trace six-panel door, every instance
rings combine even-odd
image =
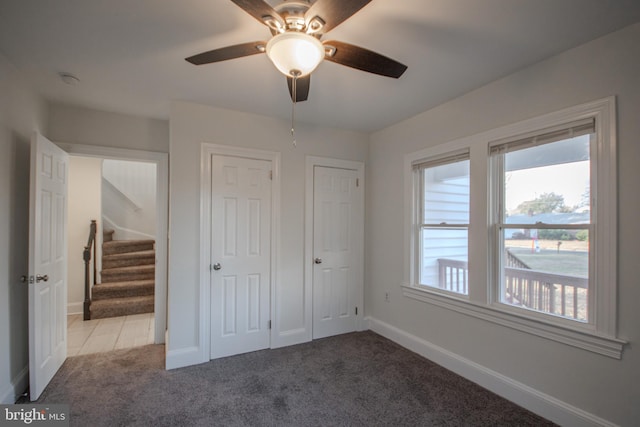
[[[270,344],[269,322],[270,318],[271,266],[271,162],[237,157],[212,155],[211,227],[211,359],[268,348]]]

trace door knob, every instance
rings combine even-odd
[[[217,271],[221,269],[221,264],[219,263],[217,263],[213,265],[213,269]]]
[[[320,264],[322,263],[322,259],[320,258],[315,258],[314,260],[315,264]]]
[[[36,277],[36,283],[39,283],[41,281],[47,282],[49,279],[48,275],[43,275],[37,274]]]

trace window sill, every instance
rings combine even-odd
[[[467,315],[551,340],[616,359],[621,359],[624,346],[627,342],[614,337],[598,335],[589,331],[579,331],[502,311],[493,307],[482,305],[458,298],[454,298],[424,289],[403,285],[403,293],[406,297],[455,311]]]

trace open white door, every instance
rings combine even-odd
[[[65,152],[36,131],[31,142],[30,193],[29,257],[29,358],[30,400],[36,400],[65,360],[67,353],[66,309],[67,291],[66,257],[67,249],[67,235],[66,231],[67,215],[68,156]]]

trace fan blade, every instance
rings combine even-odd
[[[266,42],[251,42],[242,44],[230,46],[205,52],[186,58],[187,61],[195,65],[200,65],[223,61],[252,55],[262,53],[264,53],[264,46],[266,46]]]
[[[307,100],[310,87],[310,80],[311,74],[305,76],[297,78],[296,83],[296,98],[294,101],[293,90],[293,77],[287,77],[287,81],[289,90],[293,102],[301,102]]]
[[[326,54],[325,59],[342,65],[380,75],[395,78],[399,78],[406,70],[407,66],[375,52],[353,45],[347,43],[336,41],[326,41],[322,43],[331,53]]]
[[[321,30],[324,34],[339,25],[357,12],[362,8],[368,4],[372,0],[316,0],[307,11],[305,15],[305,20],[308,25],[316,17],[321,18],[324,24]]]
[[[279,14],[279,13],[263,0],[230,0],[234,3],[263,24],[271,27],[270,21],[275,21],[283,29],[285,25],[285,21]],[[270,16],[273,19],[269,19]]]

